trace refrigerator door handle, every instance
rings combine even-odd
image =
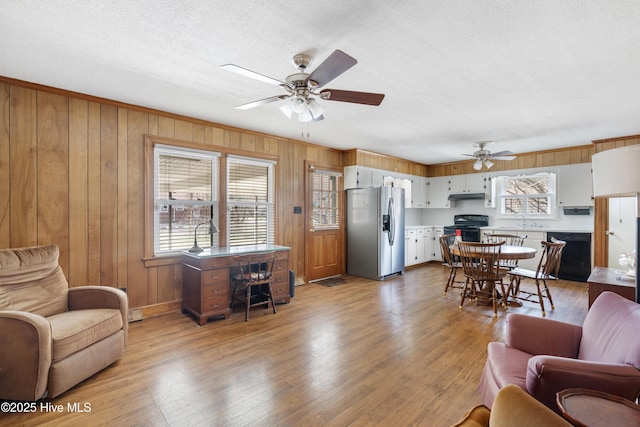
[[[392,247],[393,246],[395,237],[395,218],[394,199],[390,197],[388,207],[388,213],[390,220],[390,227],[388,235],[389,243]]]

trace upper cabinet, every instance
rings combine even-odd
[[[593,187],[592,180],[591,163],[582,163],[578,164],[566,165],[558,167],[557,184],[557,200],[558,206],[563,207],[594,206],[593,195]]]
[[[428,195],[427,178],[415,176],[412,181],[411,202],[411,208],[426,208],[428,203]]]
[[[479,193],[486,193],[486,176],[479,174],[468,174],[464,175],[448,176],[448,190],[450,194]]]
[[[449,208],[450,206],[448,187],[449,177],[445,176],[441,177],[435,177],[427,178],[427,208]]]
[[[344,168],[344,189],[361,188],[367,188],[372,187],[372,176],[371,169],[366,167],[358,166],[348,166]],[[381,184],[377,186],[381,186]]]

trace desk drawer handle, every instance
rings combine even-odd
[[[219,306],[218,304],[214,303],[212,303],[211,306],[213,308],[218,308]]]
[[[218,294],[220,291],[220,289],[218,288],[213,288],[215,289],[211,289],[211,293],[214,294]]]
[[[210,278],[214,279],[214,280],[219,278],[221,276],[219,276],[215,274],[210,274]]]

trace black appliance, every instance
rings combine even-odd
[[[477,242],[481,242],[481,233],[480,228],[483,227],[488,226],[488,215],[466,214],[454,215],[454,225],[444,226],[444,234],[452,234],[461,235],[462,241]]]
[[[566,245],[563,250],[558,273],[558,277],[562,279],[575,281],[586,282],[591,272],[591,233],[565,232],[547,232],[547,239],[549,242],[553,238],[560,240],[565,241]]]

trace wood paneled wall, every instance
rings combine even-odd
[[[579,163],[586,163],[591,162],[591,157],[594,153],[594,149],[592,145],[585,145],[573,147],[528,153],[524,153],[516,154],[516,159],[510,161],[498,160],[494,161],[494,165],[491,169],[491,172],[563,165]],[[473,169],[474,162],[470,160],[432,165],[428,167],[428,177],[478,173],[485,173],[486,169],[479,171]]]
[[[158,312],[170,307],[177,308],[181,297],[181,265],[158,265],[144,261],[144,135],[148,134],[237,150],[278,156],[277,188],[277,244],[293,247],[290,266],[298,277],[304,277],[304,215],[293,215],[293,206],[304,206],[304,160],[342,167],[342,151],[293,140],[284,139],[220,125],[0,77],[0,248],[56,243],[60,248],[60,263],[71,286],[100,285],[127,288],[131,307],[155,306]]]
[[[396,172],[418,176],[426,176],[428,166],[423,164],[417,163],[407,160],[380,154],[358,149],[344,150],[344,166],[355,166],[355,165]]]

